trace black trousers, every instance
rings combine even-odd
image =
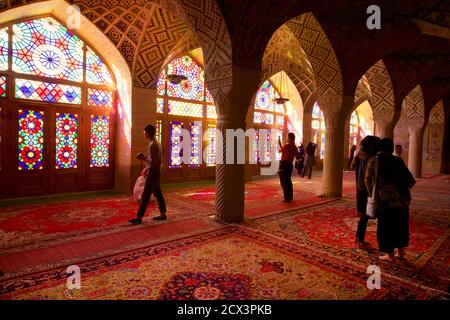
[[[293,186],[291,178],[292,173],[293,169],[293,164],[287,161],[282,161],[280,162],[279,173],[280,183],[283,190],[284,198],[284,200],[289,201],[293,200]]]
[[[310,167],[306,166],[303,168],[302,177],[301,175],[302,179],[305,175],[307,170],[309,170],[308,177],[308,179],[311,179],[312,175],[312,171],[313,167]]]
[[[142,218],[145,214],[151,195],[153,194],[157,200],[160,213],[164,215],[167,211],[165,201],[160,187],[160,183],[161,173],[160,168],[151,168],[149,171],[143,193],[141,199],[141,203],[137,215],[138,217]]]
[[[357,188],[357,210],[358,212],[361,216],[359,220],[356,235],[356,237],[360,242],[364,242],[367,226],[369,219],[369,218],[366,214],[366,210],[368,198],[368,194],[366,190],[358,190]]]

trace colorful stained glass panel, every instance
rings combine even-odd
[[[56,116],[56,169],[66,169],[77,168],[77,161],[78,153],[77,155],[78,145],[78,114],[73,114],[67,113],[63,114],[57,113]]]
[[[168,100],[168,113],[172,115],[190,116],[193,117],[203,117],[203,105],[201,104],[191,103],[179,101],[172,100]]]
[[[165,95],[166,91],[166,72],[164,68],[158,78],[157,85],[157,94],[158,96],[162,96]]]
[[[9,39],[8,34],[8,27],[0,29],[0,70],[5,71],[3,70],[8,70],[8,56],[9,58],[8,51],[9,46],[8,39]]]
[[[13,71],[20,73],[81,82],[83,79],[83,60],[84,54],[82,41],[65,27],[51,17],[47,17],[18,23],[13,25],[12,52]]]
[[[157,98],[157,113],[164,113],[164,99],[162,98]]]
[[[18,115],[18,171],[27,170],[42,170],[43,168],[44,131],[44,112],[29,110],[19,110]]]
[[[91,84],[113,86],[113,79],[110,72],[108,68],[104,62],[91,48],[87,47],[86,54],[86,81]]]
[[[170,155],[169,164],[170,168],[177,168],[181,167],[182,159],[182,123],[178,122],[170,122]]]
[[[161,144],[162,142],[162,120],[157,120],[156,125],[156,137],[159,143]]]
[[[201,67],[188,56],[186,56],[173,60],[167,67],[167,75],[183,75],[187,77],[187,81],[183,81],[179,84],[173,84],[168,81],[167,84],[167,92],[168,96],[173,97],[181,98],[189,100],[204,101],[204,72]]]
[[[256,95],[255,102],[255,109],[259,110],[270,111],[274,111],[274,99],[276,98],[275,94],[275,90],[271,83],[269,81],[265,81],[261,86]]]
[[[191,124],[191,152],[190,167],[195,167],[199,166],[202,162],[202,123],[200,122],[195,122]]]
[[[19,99],[23,99],[43,101],[53,103],[81,104],[81,88],[79,87],[59,84],[20,79],[16,79],[15,90],[15,97]]]
[[[92,115],[91,118],[90,148],[91,151],[90,156],[90,167],[109,167],[109,163],[110,137],[110,120],[109,116],[104,116]]]
[[[279,126],[284,126],[285,122],[285,116],[280,115],[276,115],[276,125]]]
[[[207,133],[208,139],[207,153],[207,157],[206,162],[207,160],[207,166],[214,166],[216,163],[216,149],[217,135],[216,126],[214,125],[208,125],[208,129]]]
[[[207,118],[210,119],[217,119],[217,113],[215,105],[208,105],[206,106],[207,110]]]
[[[110,91],[95,89],[89,88],[88,91],[88,105],[93,106],[111,108],[113,107],[113,95],[112,91]]]
[[[0,97],[2,98],[7,96],[7,85],[6,87],[7,80],[6,76],[0,76]]]
[[[262,124],[266,124],[273,125],[274,123],[274,115],[273,113],[259,112],[255,111],[254,114],[254,123]]]

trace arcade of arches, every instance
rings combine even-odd
[[[251,217],[251,210],[272,210],[270,205],[248,209],[249,194],[256,184],[271,198],[276,179],[260,177],[261,161],[268,160],[271,152],[271,140],[275,128],[284,142],[289,132],[295,132],[298,142],[318,144],[313,182],[300,181],[293,184],[310,183],[308,192],[317,199],[319,207],[330,201],[349,198],[349,190],[355,187],[348,165],[350,149],[368,135],[393,138],[395,143],[403,146],[403,159],[417,180],[446,177],[450,169],[448,142],[450,130],[450,64],[448,10],[445,16],[441,1],[424,1],[422,6],[411,4],[405,9],[401,1],[380,1],[381,7],[388,2],[380,30],[368,30],[365,23],[368,1],[358,1],[358,5],[342,1],[332,1],[326,6],[319,6],[316,1],[295,1],[276,10],[269,8],[273,1],[219,1],[212,0],[110,1],[61,0],[39,1],[5,1],[0,11],[0,199],[7,203],[16,203],[14,199],[54,199],[109,193],[130,195],[143,164],[134,156],[147,148],[142,129],[148,124],[154,124],[163,150],[162,182],[169,192],[190,193],[184,186],[203,186],[195,196],[209,206],[218,223],[240,223]],[[217,150],[228,142],[217,139],[217,130],[254,128],[254,143],[253,154],[246,155],[246,164],[216,164]],[[190,163],[183,162],[181,128],[191,133]],[[185,76],[182,82],[170,81],[173,75]],[[262,232],[262,225],[273,223],[270,219],[254,227]],[[257,13],[272,12],[270,21]],[[168,201],[175,209],[183,201]],[[70,5],[77,5],[82,15],[76,14]],[[0,270],[6,268],[7,263],[1,262]],[[243,20],[252,21],[252,25],[244,25]]]

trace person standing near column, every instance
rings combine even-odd
[[[295,144],[295,133],[289,133],[287,143],[286,145],[282,146],[281,140],[279,138],[279,146],[281,154],[281,159],[280,163],[279,172],[280,183],[283,190],[284,198],[283,202],[288,203],[293,200],[293,187],[291,177],[293,169],[293,163],[295,156],[298,151],[297,147]]]
[[[155,138],[156,131],[156,127],[152,125],[147,125],[144,130],[145,138],[149,141],[147,158],[143,153],[137,154],[137,159],[146,161],[146,169],[148,173],[139,209],[137,213],[137,218],[128,221],[133,224],[138,224],[142,223],[142,219],[145,214],[151,195],[153,194],[157,200],[160,213],[160,216],[154,217],[153,220],[166,220],[167,218],[166,212],[167,212],[165,201],[161,190],[160,183],[161,174],[162,156],[161,146]]]
[[[305,163],[301,177],[303,178],[305,175],[307,170],[309,170],[308,176],[308,180],[312,178],[312,172],[313,168],[316,164],[316,160],[315,156],[316,150],[317,145],[315,143],[309,142],[306,148],[306,158]]]

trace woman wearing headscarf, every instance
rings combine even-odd
[[[375,157],[380,148],[381,139],[374,136],[366,136],[360,143],[358,152],[354,160],[354,164],[356,180],[357,196],[357,210],[360,217],[358,224],[355,241],[358,248],[363,248],[367,247],[367,243],[365,241],[365,236],[369,217],[366,215],[367,199],[369,195],[364,180],[368,162],[371,158]]]
[[[379,249],[382,254],[379,260],[395,261],[395,258],[403,259],[405,254],[405,249],[409,244],[409,207],[411,199],[410,189],[415,185],[416,181],[402,159],[393,155],[394,149],[394,144],[392,139],[385,138],[381,142],[381,150],[375,157],[370,160],[367,166],[365,181],[368,190],[373,190],[373,186],[376,181],[374,193],[376,201],[376,212],[378,220],[377,235]]]

